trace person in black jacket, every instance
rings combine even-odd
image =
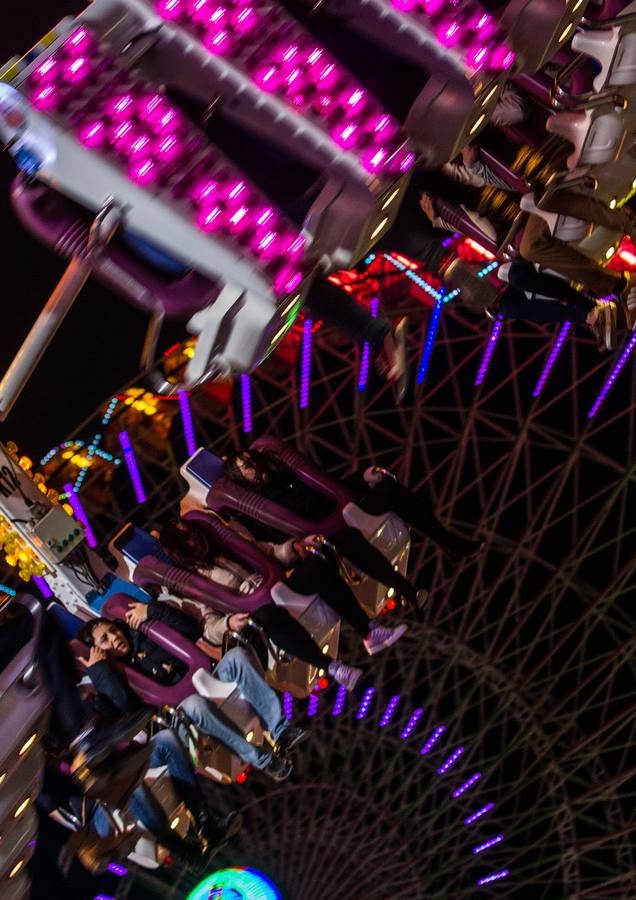
[[[467,560],[479,551],[482,542],[466,539],[446,529],[434,514],[430,500],[422,491],[414,493],[381,469],[372,466],[363,472],[342,480],[354,493],[356,503],[366,512],[372,515],[382,515],[393,511],[411,526],[438,544],[454,565]],[[246,449],[227,461],[224,473],[227,477],[309,519],[321,520],[332,512],[332,504],[325,496],[309,487],[279,462],[273,453]],[[347,558],[357,567],[378,581],[392,588],[415,606],[421,608],[426,600],[427,591],[419,591],[406,578],[396,571],[383,554],[369,543],[358,529],[348,527],[340,529],[328,537],[340,553]]]
[[[78,637],[90,647],[90,655],[86,662],[87,673],[97,692],[97,703],[100,710],[115,715],[127,714],[142,705],[138,697],[132,693],[124,678],[112,664],[113,659],[120,661],[155,679],[159,684],[172,685],[184,675],[184,666],[139,630],[145,621],[160,621],[175,629],[193,642],[201,637],[202,631],[199,622],[166,603],[152,600],[147,604],[139,602],[129,604],[126,626],[103,618],[92,619],[84,627]],[[215,667],[215,676],[222,681],[237,683],[242,694],[255,710],[278,746],[280,755],[275,755],[269,750],[249,744],[242,735],[217,715],[213,703],[195,693],[179,704],[181,709],[200,732],[213,737],[227,746],[234,753],[275,780],[283,780],[292,772],[292,762],[284,755],[304,739],[307,733],[290,725],[283,714],[277,694],[266,683],[251,661],[249,654],[240,648],[232,648]]]

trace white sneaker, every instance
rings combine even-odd
[[[363,643],[368,654],[374,655],[382,650],[391,646],[399,640],[408,629],[408,626],[403,624],[395,628],[379,627],[373,628],[370,632],[367,638],[363,639]]]
[[[328,669],[329,674],[338,684],[344,686],[349,693],[354,690],[363,673],[361,669],[349,666],[336,660],[330,663]]]

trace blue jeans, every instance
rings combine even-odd
[[[242,695],[252,707],[274,739],[277,740],[289,725],[284,716],[278,696],[274,690],[268,686],[251,661],[250,656],[242,648],[232,648],[216,666],[214,674],[222,682],[236,682]],[[187,698],[180,707],[198,729],[203,733],[217,739],[243,760],[260,769],[264,768],[271,761],[271,751],[256,747],[246,741],[243,735],[217,715],[213,702],[195,694]]]
[[[167,770],[174,784],[176,792],[191,812],[196,815],[201,803],[195,772],[186,751],[178,737],[173,731],[166,729],[155,735],[150,742],[152,748],[149,760],[148,768],[167,766]],[[148,788],[142,784],[134,792],[131,799],[130,810],[134,817],[143,823],[146,829],[157,837],[163,835],[169,828],[165,813]],[[91,821],[92,828],[102,837],[108,836],[112,829],[111,823],[101,807],[97,807]]]

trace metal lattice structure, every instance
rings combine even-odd
[[[302,352],[295,367],[272,360],[235,390],[234,404],[213,414],[192,401],[197,440],[220,453],[247,442],[243,429],[251,399],[252,437],[266,432],[287,439],[337,473],[374,462],[392,468],[404,482],[429,492],[444,523],[486,541],[486,549],[472,565],[453,570],[432,544],[415,535],[410,568],[432,591],[426,615],[393,649],[366,663],[369,677],[347,700],[333,686],[307,702],[295,703],[294,715],[312,725],[313,739],[302,748],[293,778],[280,787],[251,776],[246,785],[212,791],[216,804],[246,803],[246,828],[226,856],[230,864],[253,865],[268,873],[289,900],[365,898],[371,900],[475,897],[602,898],[633,896],[636,885],[633,812],[635,793],[628,752],[636,739],[634,708],[634,609],[636,465],[636,385],[626,370],[596,417],[586,416],[615,360],[600,358],[586,337],[525,323],[489,325],[453,307],[444,307],[428,371],[420,364],[430,319],[425,307],[405,299],[400,306],[411,312],[411,366],[424,377],[397,408],[391,389],[370,378],[366,390],[358,391],[361,354],[322,331],[314,339],[308,407],[300,410]],[[136,509],[121,466],[109,508],[85,508],[104,536],[128,517],[150,526],[174,509],[182,489],[176,471],[187,455],[178,415],[162,453],[136,453],[148,500]],[[151,895],[182,896],[190,882],[162,888],[155,877],[144,882]],[[551,350],[557,341],[560,355],[537,397],[535,387]],[[480,387],[474,383],[486,347],[494,351]],[[351,634],[344,639],[353,659],[364,660]],[[507,872],[497,881],[477,882]]]

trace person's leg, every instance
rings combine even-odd
[[[442,525],[434,513],[429,498],[421,491],[414,493],[393,478],[385,477],[358,502],[361,508],[373,515],[379,515],[383,513],[394,512],[408,524],[428,537],[443,548],[456,549],[457,537]]]
[[[359,633],[363,637],[368,636],[370,620],[358,603],[353,593],[345,582],[341,578],[336,565],[318,556],[309,556],[302,560],[295,566],[294,570],[286,579],[288,586],[298,593],[308,595],[316,593]]]
[[[216,666],[214,673],[216,677],[225,682],[236,682],[243,696],[253,708],[273,738],[277,740],[287,727],[287,721],[285,717],[277,694],[265,681],[255,668],[247,652],[239,647],[229,650]]]
[[[558,272],[570,280],[582,283],[587,289],[600,296],[621,293],[625,287],[625,281],[619,274],[607,271],[574,247],[553,237],[545,220],[535,215],[530,215],[526,224],[519,249],[521,255],[524,259]]]
[[[46,683],[53,699],[50,730],[57,736],[66,742],[71,742],[82,730],[87,720],[87,710],[82,700],[77,684],[78,679],[73,658],[69,648],[68,640],[58,621],[52,613],[47,613],[45,625],[42,631],[39,648],[39,655],[46,677]]]
[[[504,319],[509,320],[515,319],[543,323],[561,323],[569,321],[584,325],[589,311],[584,305],[564,303],[537,298],[530,299],[522,292],[509,286],[499,297],[499,310]]]
[[[369,343],[372,351],[378,350],[391,330],[389,322],[380,316],[373,317],[367,309],[357,302],[353,295],[346,292],[325,278],[314,280],[305,303],[315,317],[322,319],[328,324],[341,328],[356,342],[360,344]]]
[[[548,198],[543,205],[547,211],[575,217],[584,221],[620,231],[624,234],[632,236],[636,230],[636,219],[634,214],[628,206],[611,208],[605,203],[592,196],[579,194],[568,190],[557,191]]]
[[[318,668],[325,668],[329,660],[322,652],[305,629],[291,616],[287,610],[272,603],[259,608],[252,616],[263,628],[272,641],[281,649],[298,658]]]
[[[147,785],[142,783],[133,793],[130,803],[130,810],[133,816],[140,821],[148,831],[160,840],[170,834],[170,828],[166,813]],[[97,809],[93,822],[93,826],[100,836],[106,836],[98,828],[95,823],[101,810]],[[107,821],[104,815],[102,820]]]
[[[531,263],[521,260],[515,260],[510,264],[508,272],[508,282],[512,287],[524,292],[539,295],[536,299],[545,298],[552,298],[557,301],[565,303],[571,306],[580,306],[587,312],[594,306],[594,300],[572,287],[568,281],[543,271],[538,271]]]
[[[175,732],[170,729],[164,729],[153,737],[150,742],[152,748],[148,768],[160,767],[165,765],[172,780],[176,791],[180,798],[193,815],[197,816],[202,807],[202,797],[200,789],[197,783],[196,775],[188,754]]]
[[[271,759],[271,753],[266,750],[254,746],[246,741],[242,734],[225,722],[216,712],[212,703],[199,695],[192,695],[180,704],[180,708],[198,729],[204,734],[217,739],[243,760],[256,768],[261,769],[267,766]]]
[[[355,528],[341,528],[329,538],[340,554],[345,557],[357,568],[382,584],[391,587],[413,605],[417,605],[417,588],[409,582],[407,578],[394,568],[388,559],[363,536],[362,532]]]

